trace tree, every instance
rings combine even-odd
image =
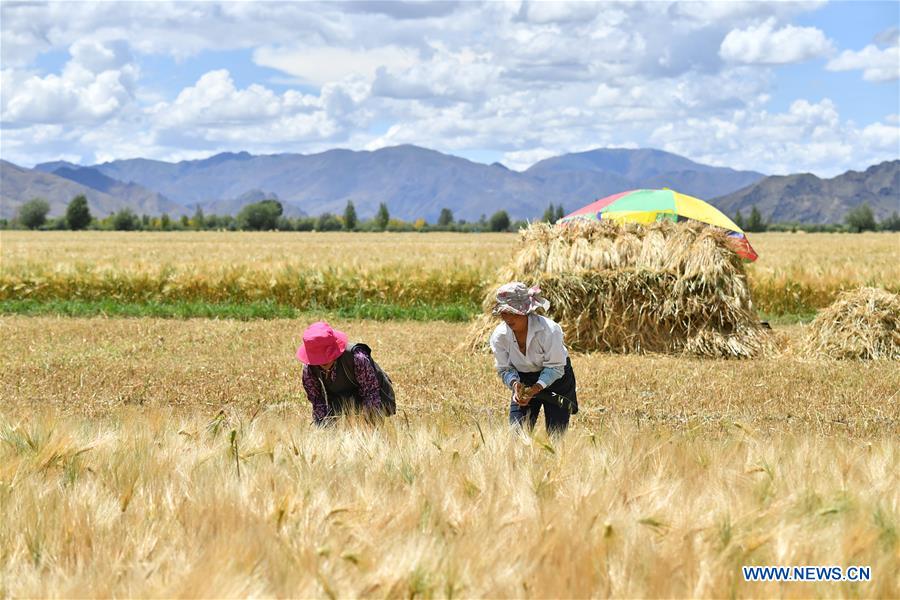
[[[259,202],[246,205],[240,211],[237,217],[238,226],[242,229],[259,231],[264,230],[271,230],[276,228],[278,219],[283,213],[283,208],[280,202],[276,200],[264,200]]]
[[[194,214],[191,220],[191,225],[193,229],[198,230],[203,230],[205,227],[205,216],[202,210],[199,205],[198,205]]]
[[[50,208],[46,200],[39,198],[34,198],[22,204],[19,209],[18,214],[18,219],[20,223],[29,229],[37,229],[45,224]]]
[[[113,215],[112,222],[113,229],[120,231],[131,231],[137,229],[140,222],[136,214],[128,208],[126,208],[117,212]]]
[[[442,208],[438,219],[437,224],[442,227],[448,227],[453,224],[454,219],[452,211],[448,208]]]
[[[87,228],[92,219],[87,200],[84,195],[78,195],[71,200],[67,207],[66,212],[65,219],[69,229],[74,230],[82,230]]]
[[[386,203],[380,203],[378,210],[376,214],[375,219],[376,227],[380,230],[385,230],[387,227],[390,220],[390,215]]]
[[[171,219],[167,213],[163,213],[160,219],[160,229],[164,231],[168,231],[172,229],[172,224]]]
[[[900,231],[900,215],[896,210],[892,215],[885,219],[880,222],[879,227],[881,230],[888,231]]]
[[[849,227],[851,232],[872,231],[876,229],[876,223],[873,211],[867,203],[863,204],[849,211],[845,217],[845,221]]]
[[[734,219],[734,223],[741,229],[745,229],[745,226],[744,219],[740,210],[738,210],[736,214]]]
[[[556,217],[554,221],[554,223],[565,217],[565,212],[564,208],[561,204],[557,206],[556,213]]]
[[[748,232],[761,232],[765,231],[766,227],[765,223],[763,222],[761,214],[755,205],[753,205],[750,216],[747,222],[747,226],[743,229]]]
[[[319,216],[316,222],[316,231],[336,231],[342,229],[342,223],[337,217],[330,213],[326,212]]]
[[[314,231],[316,223],[316,219],[312,217],[300,217],[295,220],[294,225],[294,229],[297,231]]]
[[[390,218],[387,228],[387,231],[397,232],[404,231],[413,231],[414,229],[412,224],[396,218]]]
[[[495,232],[499,232],[508,230],[510,225],[510,218],[506,211],[502,210],[493,214],[490,219],[490,229]]]
[[[545,211],[542,217],[542,221],[552,224],[556,222],[556,210],[553,204],[551,202],[548,207]]]
[[[344,213],[343,228],[348,231],[352,231],[356,229],[358,221],[355,207],[352,201],[348,200]]]

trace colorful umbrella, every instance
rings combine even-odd
[[[623,192],[600,199],[567,215],[558,222],[563,223],[579,219],[602,220],[610,220],[620,222],[650,223],[664,220],[678,221],[693,220],[722,228],[733,238],[737,254],[748,261],[755,261],[758,257],[742,229],[717,209],[703,200],[667,189],[641,189]]]

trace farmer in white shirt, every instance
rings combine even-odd
[[[529,288],[521,282],[512,282],[499,287],[493,312],[503,320],[490,336],[490,344],[495,360],[495,367],[504,384],[513,391],[509,419],[513,426],[534,428],[541,408],[544,407],[547,432],[553,434],[565,432],[571,414],[577,413],[576,383],[560,325],[547,318],[534,313],[538,308],[549,309],[549,301],[541,297],[539,287]]]

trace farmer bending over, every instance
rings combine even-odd
[[[541,408],[544,407],[547,432],[552,434],[565,432],[571,414],[577,413],[576,382],[560,326],[548,318],[534,314],[538,308],[549,309],[549,301],[541,297],[539,287],[529,288],[521,282],[512,282],[499,287],[493,313],[503,319],[489,338],[495,361],[495,367],[504,384],[513,391],[509,419],[512,426],[534,428]]]
[[[395,414],[394,394],[390,379],[371,357],[371,350],[367,345],[359,343],[348,345],[348,336],[344,333],[334,329],[325,321],[311,324],[303,333],[303,342],[296,352],[297,359],[303,363],[302,381],[306,395],[312,405],[312,413],[315,424],[320,425],[342,413],[364,413],[368,418]]]

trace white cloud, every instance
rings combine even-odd
[[[135,156],[165,159],[195,158],[221,151],[314,152],[338,146],[365,149],[410,142],[457,154],[483,149],[503,156],[508,166],[522,168],[545,156],[603,146],[661,145],[695,159],[768,171],[797,168],[836,169],[861,165],[887,148],[898,123],[889,119],[857,126],[841,118],[835,105],[804,101],[776,115],[766,111],[775,80],[773,65],[829,54],[832,44],[815,28],[789,25],[793,15],[816,8],[819,3],[701,2],[577,3],[444,3],[187,3],[107,3],[0,4],[3,38],[2,103],[3,155],[47,160],[55,155],[82,156],[85,161]],[[830,65],[867,65],[866,77],[882,77],[886,67],[863,51],[836,58]],[[72,58],[62,67],[47,67],[56,59],[34,61],[41,52],[67,50]],[[182,72],[160,74],[168,65],[198,74],[184,84]],[[897,38],[889,32],[878,35],[882,45]],[[785,127],[795,139],[781,137],[775,126]],[[766,151],[767,134],[778,151]],[[137,67],[148,60],[144,77]],[[878,114],[897,111],[891,105]],[[165,87],[177,78],[178,88]]]
[[[76,123],[101,121],[112,117],[132,103],[139,71],[125,45],[120,42],[100,43],[84,41],[72,45],[70,49],[71,58],[60,75],[52,74],[43,77],[24,71],[4,69],[2,103],[0,118],[6,125],[15,127],[38,123]]]
[[[813,27],[797,27],[789,25],[776,30],[776,19],[770,18],[757,25],[752,25],[744,29],[734,29],[727,34],[720,47],[719,54],[723,59],[731,62],[749,64],[783,64],[800,62],[828,54],[833,50],[833,45],[820,30]]]
[[[900,27],[895,25],[882,31],[875,35],[874,40],[875,44],[880,47],[896,46],[900,44]]]
[[[862,130],[862,136],[866,142],[877,148],[889,149],[893,148],[895,158],[900,156],[900,125],[898,125],[896,120],[887,119],[888,123],[874,123],[867,126]]]
[[[739,110],[722,118],[706,119],[692,118],[659,126],[649,137],[654,145],[668,151],[686,155],[705,163],[743,169],[762,170],[771,174],[783,174],[809,171],[824,176],[833,176],[850,169],[897,158],[900,153],[900,126],[878,123],[861,128],[840,119],[837,108],[831,100],[824,99],[816,103],[800,100],[795,101],[787,112],[771,114],[763,110],[755,111]]]
[[[508,152],[503,155],[501,162],[508,167],[512,169],[521,171],[544,159],[556,156],[558,152],[544,148],[535,148],[530,150],[520,151]]]
[[[1,3],[3,40],[3,61],[10,66],[24,66],[42,52],[67,47],[85,38],[101,41],[127,39],[132,47],[143,53],[160,54],[185,59],[207,50],[224,50],[296,43],[297,38],[336,45],[352,38],[354,33],[351,26],[335,7],[295,2],[100,2]]]
[[[417,63],[417,58],[412,51],[392,46],[370,49],[355,49],[335,47],[314,47],[292,48],[265,46],[254,51],[253,56],[254,62],[259,65],[276,69],[310,83],[317,85],[339,80],[351,75],[374,76],[377,69],[385,67],[395,69],[407,68]]]
[[[535,1],[522,3],[519,15],[523,19],[535,24],[569,23],[576,22],[581,24],[592,21],[603,8],[600,2],[555,0],[553,1]]]
[[[704,1],[696,0],[677,2],[671,8],[671,14],[680,17],[687,18],[701,24],[707,25],[720,22],[733,22],[746,19],[753,20],[763,19],[773,16],[779,19],[786,19],[798,14],[816,10],[827,4],[826,0],[820,0],[796,2],[761,2],[753,0],[739,1],[708,0]]]
[[[668,78],[649,79],[638,77],[631,77],[598,85],[587,104],[606,120],[622,122],[632,120],[673,120],[700,114],[712,114],[745,106],[755,107],[764,105],[769,99],[765,91],[770,83],[767,74],[745,67],[729,68],[717,74],[702,74],[690,73]]]
[[[451,151],[483,147],[497,148],[505,152],[503,162],[513,168],[527,167],[535,160],[550,155],[602,147],[631,147],[661,125],[705,114],[731,115],[735,108],[750,106],[758,109],[765,104],[767,79],[747,67],[738,67],[717,75],[684,74],[677,77],[652,81],[635,76],[593,86],[580,84],[576,89],[563,88],[542,94],[494,85],[488,89],[488,99],[481,103],[429,104],[420,100],[404,103],[402,118],[366,147],[375,148],[404,143],[437,146],[433,140],[440,140],[440,149]]]
[[[627,94],[626,90],[620,87],[615,87],[611,86],[606,83],[600,83],[594,93],[588,101],[589,105],[596,107],[601,107],[620,106],[626,102]]]
[[[845,50],[837,57],[828,62],[827,69],[833,71],[862,70],[864,80],[874,82],[883,82],[895,80],[900,78],[900,44],[881,49],[874,45],[869,45],[859,51]]]
[[[370,84],[365,78],[354,76],[347,76],[342,81],[328,83],[322,87],[319,98],[321,106],[331,117],[353,121],[356,112],[361,109],[363,104],[368,98],[370,94]]]
[[[69,50],[73,63],[81,66],[93,73],[100,73],[105,71],[118,69],[133,62],[133,57],[128,44],[125,40],[113,40],[103,43],[97,41],[82,39],[74,43]]]
[[[223,69],[205,73],[195,85],[182,90],[173,103],[160,103],[150,111],[157,117],[156,122],[165,127],[177,127],[187,125],[228,125],[268,120],[279,115],[285,102],[299,105],[303,105],[303,98],[282,98],[277,96],[270,90],[258,84],[254,84],[243,90],[237,90],[228,71]]]
[[[491,53],[477,53],[468,47],[455,52],[439,45],[430,60],[404,68],[396,68],[392,69],[381,67],[377,70],[372,87],[372,95],[398,99],[417,99],[475,101],[484,97],[491,89],[496,87],[503,71]]]
[[[158,133],[157,143],[165,144],[175,150],[186,145],[199,144],[219,147],[223,144],[258,151],[279,151],[286,145],[295,149],[297,144],[314,144],[345,139],[353,128],[366,126],[371,115],[360,105],[368,98],[369,85],[364,81],[349,76],[345,81],[325,84],[318,96],[288,90],[279,94],[259,84],[254,84],[242,89],[236,87],[228,70],[220,69],[203,74],[195,84],[183,90],[173,102],[158,103],[146,111],[149,127]]]

